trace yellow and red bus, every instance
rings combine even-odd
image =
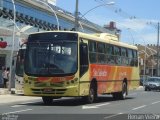
[[[139,85],[139,71],[137,51],[137,46],[130,45],[117,41],[119,39],[117,37],[112,35],[100,34],[94,34],[92,35],[79,32],[69,31],[50,31],[48,32],[42,32],[34,33],[29,35],[26,50],[25,56],[24,73],[25,71],[24,80],[24,94],[30,96],[40,96],[45,104],[52,104],[53,100],[61,97],[81,97],[85,99],[88,103],[93,103],[100,94],[112,94],[114,98],[119,99],[125,99],[127,94],[130,89],[136,89]]]

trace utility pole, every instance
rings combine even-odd
[[[78,5],[78,0],[76,0],[76,4],[75,15],[75,30],[78,31],[79,23],[78,25],[79,17],[78,19],[79,15],[78,17],[79,10],[78,12],[78,7],[79,3]]]
[[[157,76],[159,76],[159,23],[158,21],[157,32]]]
[[[12,83],[13,78],[12,80],[13,77],[14,79],[13,75],[13,58],[14,54],[13,56],[14,52],[15,40],[15,33],[16,27],[15,29],[16,23],[16,11],[15,4],[14,0],[11,0],[13,5],[13,22],[14,24],[13,29],[12,42],[12,46],[10,58],[10,70],[9,81],[8,85],[9,83],[8,90],[11,91],[12,84],[11,86]]]

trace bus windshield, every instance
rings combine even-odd
[[[39,75],[43,76],[47,76],[67,74],[72,74],[76,72],[77,70],[77,41],[63,39],[55,40],[51,40],[48,38],[49,39],[44,41],[42,40],[38,40],[30,42],[27,45],[26,57],[27,59],[25,61],[25,68],[26,74]]]
[[[25,49],[19,49],[16,62],[16,72],[15,72],[17,76],[23,77],[24,69],[24,59],[25,53]]]

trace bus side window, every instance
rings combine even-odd
[[[98,50],[97,48],[98,56],[98,63],[100,63],[104,64],[105,62],[106,57],[105,56],[105,44],[103,43],[97,43]]]
[[[127,59],[127,49],[125,48],[121,48],[121,52],[122,60],[122,65],[127,65],[128,64]]]
[[[114,56],[115,64],[120,65],[121,63],[121,59],[120,55],[121,55],[120,47],[116,46],[114,46]]]
[[[129,66],[134,66],[134,61],[133,54],[133,50],[129,49],[128,50],[128,56],[129,62]]]
[[[96,54],[97,49],[96,44],[97,46],[96,42],[93,41],[89,41],[89,58],[91,63],[97,63],[97,52]]]
[[[80,76],[84,76],[83,75],[88,69],[88,47],[86,43],[81,43],[80,46]]]
[[[138,60],[137,51],[135,50],[133,51],[134,59],[134,66],[138,66]]]
[[[107,62],[110,64],[114,64],[115,63],[114,59],[113,50],[113,45],[106,45],[106,50],[107,58]]]

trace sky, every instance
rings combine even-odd
[[[84,15],[90,9],[91,11],[87,13],[84,17],[88,20],[101,26],[106,25],[104,24],[109,24],[110,20],[111,21],[117,22],[116,23],[117,28],[122,30],[121,34],[121,38],[120,41],[125,42],[131,44],[157,44],[157,39],[158,23],[160,19],[160,11],[159,13],[160,7],[159,8],[160,2],[160,0],[79,0],[79,11],[81,15]],[[76,12],[75,11],[75,6],[76,0],[57,0],[57,6],[63,9],[72,13]],[[97,6],[102,5],[100,4],[104,4],[104,6],[98,7],[97,8],[92,10],[91,9]],[[114,3],[115,4],[110,4],[110,3]],[[108,5],[105,4],[109,3],[108,4]]]

